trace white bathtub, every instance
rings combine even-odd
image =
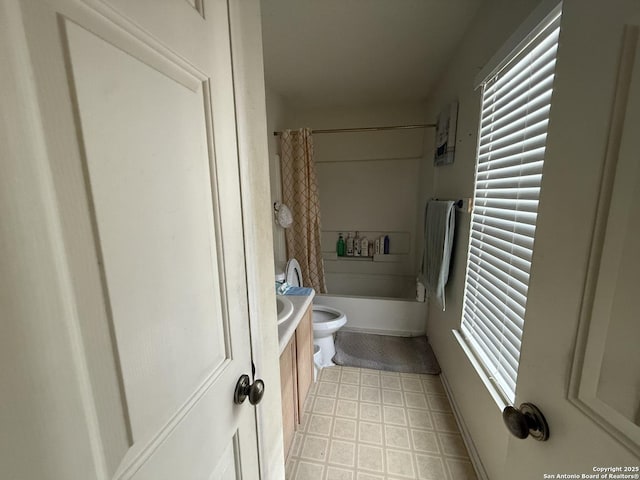
[[[313,303],[336,308],[344,312],[347,317],[347,323],[341,330],[399,336],[417,336],[426,334],[427,308],[427,303],[419,302],[413,299],[370,297],[353,296],[330,294],[315,295]]]

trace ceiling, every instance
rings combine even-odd
[[[321,106],[332,107],[425,100],[483,0],[261,0],[265,77],[267,87],[282,95],[289,104],[307,108]]]

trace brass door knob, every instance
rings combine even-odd
[[[259,379],[252,384],[250,383],[250,379],[248,375],[244,374],[239,379],[236,385],[234,393],[234,403],[239,404],[243,403],[247,397],[252,405],[257,405],[261,401],[264,394],[265,387],[263,381]]]
[[[546,441],[549,437],[549,428],[545,418],[541,411],[534,405],[530,403],[522,403],[518,409],[512,406],[506,406],[502,413],[503,420],[509,431],[517,438],[524,439],[530,436],[536,440],[541,441]]]

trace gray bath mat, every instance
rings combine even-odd
[[[400,337],[339,331],[336,335],[335,344],[336,352],[333,361],[338,365],[407,373],[440,374],[440,369],[437,360],[425,336],[415,337]]]

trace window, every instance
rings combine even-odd
[[[500,66],[482,82],[482,102],[474,197],[461,329],[466,344],[504,400],[514,403],[522,336],[541,182],[559,31],[560,13],[558,9],[526,37],[526,43],[500,62]]]

